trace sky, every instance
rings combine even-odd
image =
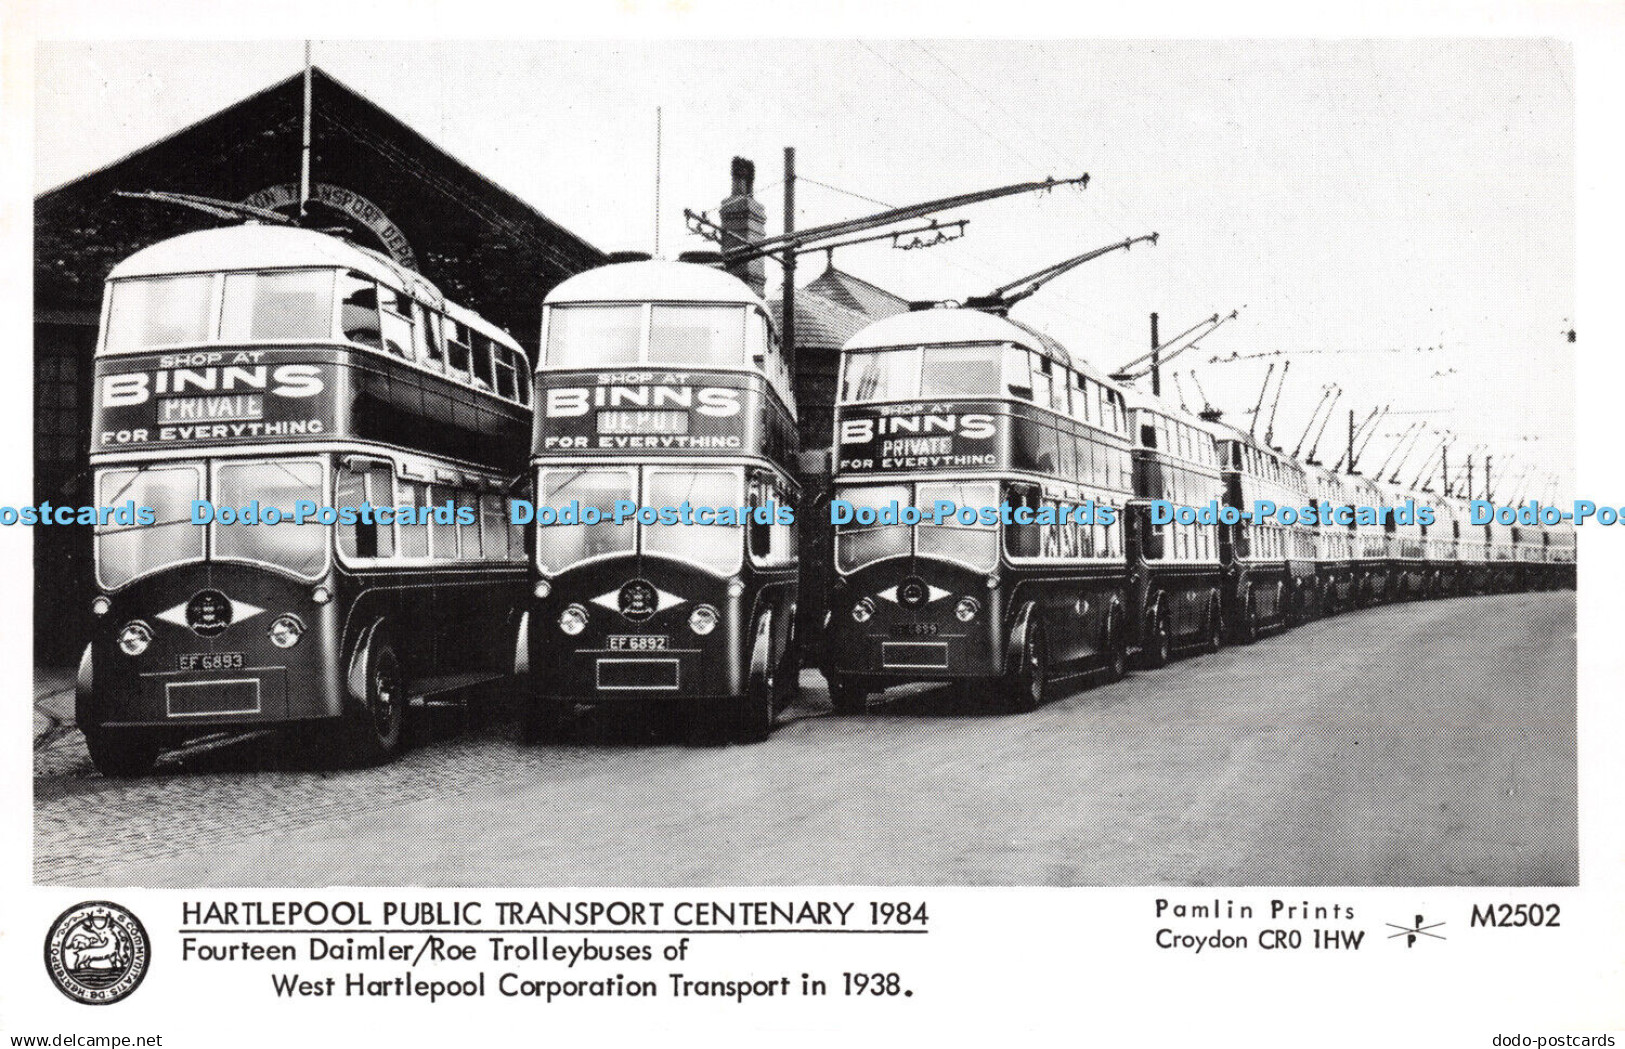
[[[926,250],[898,251],[883,243],[839,250],[836,265],[911,299],[963,299],[1090,248],[1156,231],[1160,242],[1098,258],[1052,283],[1013,312],[1101,368],[1113,368],[1149,348],[1148,314],[1158,311],[1164,339],[1215,313],[1241,313],[1176,363],[1186,403],[1201,407],[1191,367],[1210,400],[1244,427],[1270,364],[1292,363],[1275,418],[1275,441],[1291,452],[1329,382],[1345,389],[1320,457],[1346,427],[1346,412],[1393,406],[1361,463],[1371,473],[1411,424],[1428,428],[1401,479],[1415,478],[1429,449],[1453,433],[1452,469],[1481,444],[1494,455],[1496,476],[1556,476],[1561,497],[1573,495],[1575,251],[1574,69],[1567,45],[1544,39],[1365,41],[915,40],[313,43],[315,63],[564,226],[605,250],[653,250],[656,224],[656,108],[660,109],[659,249],[666,256],[709,245],[685,230],[683,209],[713,210],[728,190],[730,158],[751,157],[771,230],[779,228],[783,147],[797,147],[799,227],[996,185],[1089,173],[1090,184],[961,208],[940,217],[970,220],[966,238]],[[36,190],[43,191],[116,159],[299,70],[303,46],[296,41],[247,44],[80,42],[42,44],[36,56]],[[802,283],[823,270],[823,258],[802,260]]]

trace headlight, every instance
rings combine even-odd
[[[973,598],[967,596],[960,599],[955,608],[955,615],[960,622],[967,623],[974,619],[980,610],[980,603]]]
[[[701,636],[709,635],[715,628],[719,620],[718,611],[709,605],[702,604],[696,607],[692,612],[689,618],[689,626],[694,633]]]
[[[285,614],[275,619],[268,629],[268,637],[277,647],[285,649],[293,647],[300,641],[306,629],[304,624],[298,617],[291,614]]]
[[[545,599],[551,594],[551,587],[550,582],[544,579],[536,582],[533,588],[533,594],[538,599]]]
[[[852,618],[858,623],[864,623],[871,619],[874,612],[874,604],[868,597],[864,597],[852,608]]]
[[[150,645],[152,638],[151,629],[142,621],[132,621],[123,628],[118,638],[118,645],[125,654],[132,656],[137,656],[143,653]]]
[[[578,604],[572,604],[561,613],[558,620],[559,627],[565,634],[573,636],[579,634],[586,628],[588,621],[588,614],[585,608]]]
[[[104,595],[99,595],[92,602],[91,609],[94,615],[99,616],[104,616],[110,611],[111,603],[109,599]]]

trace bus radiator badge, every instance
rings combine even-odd
[[[924,581],[917,577],[909,577],[897,588],[897,600],[903,606],[911,609],[918,608],[926,604],[930,599],[930,589]]]
[[[187,624],[196,634],[206,637],[213,637],[223,632],[232,623],[232,604],[226,596],[215,590],[202,590],[193,596],[187,604],[185,612]]]
[[[618,596],[618,610],[628,620],[634,622],[644,622],[654,615],[659,605],[659,593],[653,585],[643,579],[634,579],[623,585]]]
[[[135,991],[145,977],[150,959],[150,940],[141,922],[123,906],[105,901],[91,901],[74,905],[55,920],[47,935],[44,948],[45,965],[50,979],[66,997],[85,1005],[107,1005],[121,1000]]]

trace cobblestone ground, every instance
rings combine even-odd
[[[121,782],[97,775],[71,722],[70,677],[42,672],[36,689],[35,880],[101,886],[281,885],[1184,884],[1574,884],[1576,877],[1575,603],[1571,592],[1460,599],[1371,609],[1061,697],[1033,714],[1001,717],[987,694],[938,688],[893,690],[865,716],[831,717],[820,676],[804,673],[802,698],[766,744],[694,749],[674,742],[669,729],[628,714],[588,714],[567,746],[521,744],[511,684],[472,693],[466,710],[416,711],[415,745],[393,766],[331,771],[311,752],[270,733],[168,754],[152,777]]]

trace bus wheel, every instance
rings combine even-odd
[[[844,676],[832,676],[828,678],[829,697],[834,711],[839,714],[861,714],[867,710],[868,691]]]
[[[405,738],[404,725],[407,700],[406,687],[399,660],[390,642],[377,634],[368,644],[365,700],[352,715],[349,726],[348,757],[356,765],[376,765],[393,759],[400,753]]]
[[[1247,593],[1241,628],[1241,640],[1243,644],[1251,644],[1257,641],[1259,634],[1256,595],[1249,589]]]
[[[160,741],[150,734],[139,732],[122,732],[86,731],[84,733],[90,756],[96,768],[103,776],[111,778],[130,778],[142,776],[152,771],[162,747]]]
[[[743,695],[730,699],[727,720],[731,741],[742,743],[757,743],[767,739],[775,723],[776,669],[772,656],[771,616],[764,615],[758,620],[747,685]]]
[[[1046,667],[1047,649],[1041,625],[1033,623],[1028,628],[1020,661],[1004,682],[1006,706],[1011,713],[1028,713],[1042,706],[1046,698]]]
[[[1210,600],[1206,617],[1207,629],[1207,636],[1204,646],[1205,651],[1210,654],[1218,652],[1222,648],[1224,630],[1222,617],[1218,603]]]
[[[1172,650],[1172,642],[1166,615],[1159,610],[1153,615],[1152,622],[1147,626],[1146,643],[1141,653],[1143,665],[1150,669],[1164,667],[1170,662]]]
[[[1120,681],[1126,676],[1128,668],[1127,644],[1118,625],[1119,621],[1117,612],[1113,612],[1108,615],[1105,639],[1107,657],[1106,678],[1109,683]]]

